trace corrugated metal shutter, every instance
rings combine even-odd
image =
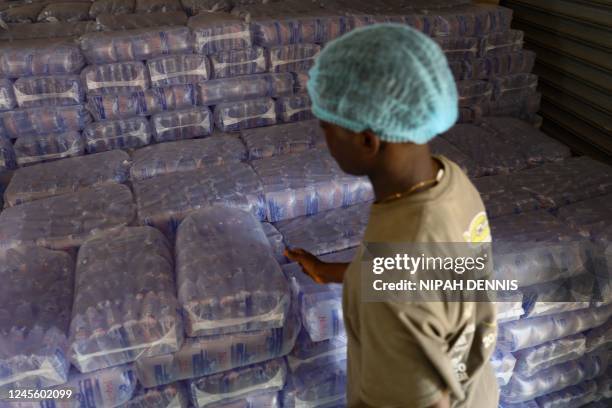
[[[540,78],[540,88],[543,95],[541,113],[544,119],[542,130],[566,143],[577,152],[590,155],[608,161],[612,160],[612,0],[503,0],[499,3],[514,10],[513,28],[525,31],[525,47],[538,53],[534,71]]]

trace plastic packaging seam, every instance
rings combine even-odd
[[[276,117],[275,107],[273,103],[265,113],[251,116],[247,116],[240,118],[223,118],[223,125],[226,126],[233,125],[247,120],[260,118],[269,119],[275,119]]]
[[[197,75],[201,76],[208,77],[208,72],[206,68],[206,61],[204,60],[198,67],[191,70],[173,73],[159,73],[153,68],[150,70],[156,72],[155,74],[151,73],[150,77],[152,82],[156,82],[161,80],[179,77],[189,75]]]
[[[135,130],[126,133],[122,133],[116,136],[106,136],[99,138],[91,139],[87,138],[87,144],[89,145],[98,141],[105,140],[109,140],[107,141],[119,139],[127,137],[135,137],[141,140],[146,141],[149,134],[146,130],[146,124],[141,124],[139,128]]]
[[[311,110],[311,106],[305,106],[307,107],[293,109],[289,109],[282,113],[284,118],[288,118],[292,116],[297,113],[305,111]]]
[[[277,387],[281,390],[284,384],[284,368],[281,367],[272,379],[263,384],[254,385],[232,392],[221,394],[211,394],[198,389],[196,392],[196,398],[200,403],[199,399],[204,397],[205,401],[203,406],[227,399],[232,399],[254,391]]]
[[[246,61],[238,62],[231,62],[227,63],[223,62],[214,62],[213,65],[213,71],[216,70],[222,70],[226,68],[227,67],[231,67],[251,64],[256,62],[257,66],[258,66],[262,65],[259,63],[263,62],[264,67],[265,65],[265,57],[263,56],[259,56],[255,59]]]
[[[301,365],[311,363],[316,360],[323,357],[332,356],[340,356],[345,357],[347,352],[347,348],[348,347],[344,346],[339,348],[322,353],[306,359],[300,359],[292,356],[288,356],[287,358],[289,366],[292,372],[295,372]]]
[[[494,49],[517,45],[515,46],[523,46],[524,41],[520,40],[522,41],[516,41],[508,42],[503,44],[491,45],[487,44],[485,47],[485,52],[488,52]]]
[[[57,98],[74,97],[78,98],[79,95],[78,90],[78,83],[73,83],[70,89],[66,91],[57,93],[47,93],[32,95],[28,95],[22,92],[16,88],[14,89],[17,102],[21,105],[22,102],[26,102],[35,101],[48,98]]]
[[[132,80],[122,81],[97,81],[90,79],[86,78],[86,83],[88,90],[94,90],[102,88],[114,87],[133,86],[139,86],[146,90],[147,86],[147,82],[144,76],[144,71],[141,71],[136,78]]]
[[[196,47],[200,48],[201,47],[210,42],[215,41],[229,39],[248,39],[250,36],[250,31],[248,30],[238,32],[221,34],[209,36],[204,36],[200,33],[196,32]]]
[[[198,123],[193,123],[179,124],[178,126],[166,127],[162,125],[159,125],[160,129],[158,129],[157,125],[154,125],[158,133],[163,133],[174,130],[179,129],[190,127],[201,127],[207,129],[209,128],[210,122],[208,115],[207,115],[205,119]]]
[[[321,52],[317,52],[316,54],[311,57],[297,59],[287,60],[276,60],[272,58],[271,59],[271,67],[274,68],[280,65],[284,65],[292,63],[300,62],[304,61],[313,60],[317,58],[320,53]]]
[[[24,164],[35,163],[46,160],[56,159],[63,158],[70,155],[80,152],[81,150],[78,144],[81,140],[75,140],[70,147],[70,148],[63,152],[45,154],[33,156],[25,156],[17,157],[17,163],[20,165]],[[79,135],[79,139],[83,138]]]
[[[294,408],[310,408],[317,407],[336,402],[340,402],[344,400],[344,395],[334,395],[336,396],[331,396],[321,399],[316,399],[316,405],[313,405],[313,402],[309,401],[305,401],[297,398],[295,398],[295,403]]]
[[[43,368],[36,370],[32,370],[24,372],[17,373],[11,376],[3,378],[5,381],[0,381],[0,387],[25,379],[29,377],[43,377],[52,381],[56,381],[58,385],[59,384],[65,383],[65,379],[61,378],[62,377],[52,375],[50,376],[47,374],[56,374],[57,370],[52,367],[44,367],[46,363],[43,363]]]
[[[142,353],[132,361],[137,361],[146,350],[164,344],[174,345],[178,343],[177,339],[180,339],[180,335],[177,335],[177,329],[181,330],[179,323],[178,324],[178,317],[174,324],[165,336],[159,339],[148,343],[143,343],[133,346],[115,349],[110,349],[102,350],[84,355],[76,352],[72,353],[73,358],[81,365],[85,366],[89,360],[96,358],[123,352],[142,349]],[[74,347],[72,349],[74,352]]]
[[[191,310],[187,309],[187,312],[190,316],[192,331],[196,331],[214,329],[231,326],[241,325],[255,321],[263,323],[266,322],[282,321],[285,315],[284,302],[280,301],[275,308],[266,313],[254,316],[241,318],[230,318],[214,321],[205,321]]]

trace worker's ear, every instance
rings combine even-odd
[[[376,134],[369,130],[367,130],[360,133],[361,142],[362,146],[366,152],[370,155],[375,155],[379,152],[382,143],[380,139]]]

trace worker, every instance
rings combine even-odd
[[[378,24],[355,30],[329,43],[323,50],[309,73],[308,91],[312,101],[312,112],[320,121],[331,154],[345,172],[358,176],[367,176],[372,184],[375,200],[371,207],[364,242],[474,243],[491,241],[487,216],[479,194],[463,171],[448,158],[431,154],[428,142],[454,125],[458,116],[458,98],[456,86],[443,51],[432,39],[407,26],[396,24]],[[319,283],[343,283],[343,310],[347,339],[347,402],[349,407],[472,407],[493,408],[498,406],[498,386],[489,361],[495,345],[496,331],[495,306],[489,302],[367,302],[362,300],[359,254],[351,264],[325,263],[303,249],[293,248],[286,251],[285,256],[301,265],[303,271]]]

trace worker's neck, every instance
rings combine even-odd
[[[440,163],[432,157],[426,145],[424,148],[410,154],[403,155],[403,157],[394,157],[382,162],[381,166],[368,176],[373,186],[376,201],[382,201],[390,197],[399,193],[405,193],[416,186],[420,183],[435,179],[438,171],[440,167]],[[433,185],[429,184],[415,190],[415,192],[425,190]],[[391,156],[399,156],[392,153]]]

